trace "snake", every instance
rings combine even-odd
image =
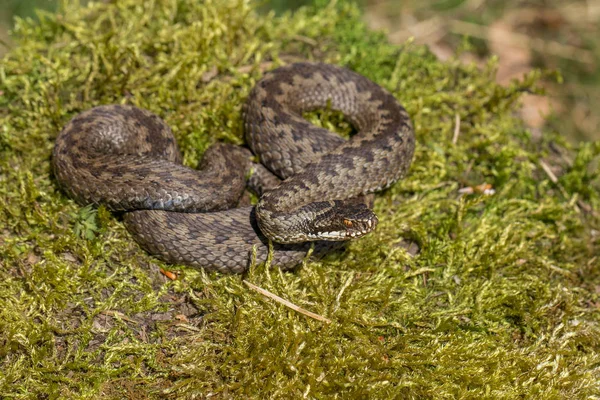
[[[75,115],[57,135],[52,155],[53,171],[60,188],[80,205],[103,206],[121,216],[127,230],[142,248],[164,262],[187,265],[225,273],[242,273],[253,263],[269,262],[283,269],[290,269],[302,263],[309,254],[320,257],[350,240],[365,236],[377,228],[378,218],[372,210],[373,193],[385,189],[406,175],[412,161],[415,147],[414,131],[407,111],[390,92],[362,75],[340,66],[313,62],[298,62],[274,69],[264,74],[251,90],[241,109],[247,147],[217,142],[205,151],[197,168],[185,166],[174,135],[165,121],[150,111],[128,104],[100,105]],[[341,112],[356,132],[348,139],[309,122],[302,114],[325,108]],[[260,197],[254,206],[245,200],[248,187]]]

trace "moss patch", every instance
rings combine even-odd
[[[569,149],[556,134],[535,142],[513,114],[522,92],[535,90],[536,73],[506,88],[494,84],[495,61],[483,70],[453,61],[441,63],[424,48],[408,43],[401,47],[387,45],[383,35],[367,31],[355,6],[344,4],[317,6],[279,17],[258,15],[247,1],[124,0],[81,7],[67,0],[64,14],[41,14],[39,22],[18,20],[14,34],[15,46],[0,62],[0,392],[6,398],[188,398],[197,397],[323,398],[336,395],[341,398],[595,398],[600,395],[600,197],[597,159],[600,143],[590,143]],[[244,276],[225,276],[165,265],[140,250],[117,219],[107,212],[78,206],[59,191],[49,169],[54,137],[73,115],[101,103],[131,103],[159,114],[172,126],[189,165],[195,165],[205,149],[217,140],[243,144],[240,110],[246,95],[265,69],[296,59],[311,59],[345,65],[387,87],[405,105],[413,119],[419,143],[409,177],[379,196],[375,206],[381,222],[376,233],[351,244],[348,250],[287,274],[258,265]],[[244,279],[333,321],[329,324],[307,318],[247,288]],[[337,114],[322,112],[308,117],[319,123],[349,131]],[[458,193],[486,182],[496,191],[491,195]],[[180,278],[171,282],[158,272],[159,267],[178,271]]]

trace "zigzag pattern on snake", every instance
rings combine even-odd
[[[53,153],[54,173],[61,187],[80,204],[104,204],[112,211],[121,212],[127,228],[137,242],[150,253],[167,262],[184,264],[225,272],[242,272],[248,267],[254,246],[257,262],[265,261],[268,254],[268,239],[273,241],[272,263],[286,269],[301,263],[314,240],[314,254],[319,256],[339,245],[340,241],[361,237],[376,228],[377,218],[370,208],[373,192],[387,187],[405,175],[411,163],[415,144],[413,129],[407,112],[389,92],[366,78],[345,68],[319,63],[296,63],[268,72],[252,90],[243,109],[244,123],[248,145],[262,164],[254,164],[249,150],[228,144],[215,144],[206,151],[198,170],[183,166],[177,145],[168,125],[149,111],[126,105],[99,106],[75,116],[58,135]],[[348,140],[304,120],[301,113],[325,107],[341,111],[358,131]],[[248,182],[261,197],[257,205],[236,208]]]

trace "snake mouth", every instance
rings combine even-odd
[[[373,231],[379,222],[375,214],[369,210],[370,211],[359,217],[355,216],[352,218],[347,217],[342,219],[340,223],[335,223],[337,229],[323,230],[313,233],[309,233],[308,235],[311,240],[321,240],[342,241],[360,238]]]
[[[342,221],[346,229],[346,237],[353,238],[362,236],[374,230],[377,226],[378,220],[375,214],[369,209],[364,217],[360,219],[355,218],[351,219],[346,218]]]

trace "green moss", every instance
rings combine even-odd
[[[0,391],[5,398],[188,398],[197,397],[242,398],[322,398],[597,398],[600,394],[600,263],[598,142],[569,149],[556,134],[536,142],[513,115],[522,92],[535,91],[536,73],[506,88],[494,84],[495,60],[482,70],[455,60],[441,63],[425,48],[409,43],[399,48],[386,43],[383,35],[367,31],[355,7],[344,3],[320,6],[279,17],[258,15],[247,1],[127,0],[92,4],[86,9],[65,0],[65,14],[40,14],[40,21],[17,20],[14,34],[15,46],[0,62]],[[77,205],[58,190],[50,169],[50,153],[60,128],[76,113],[99,104],[128,102],[154,111],[172,125],[189,165],[195,165],[205,149],[216,141],[243,143],[240,106],[264,69],[295,59],[315,59],[348,66],[390,89],[406,106],[414,122],[419,143],[410,175],[379,196],[375,206],[381,222],[376,233],[351,244],[347,252],[333,254],[289,274],[258,265],[244,276],[223,276],[181,267],[166,266],[136,247],[118,219],[102,208],[94,211]],[[247,288],[244,279],[332,320],[331,325],[307,318]],[[318,123],[350,132],[340,116],[327,111],[308,116]],[[459,189],[487,182],[496,193],[461,195]],[[177,270],[180,279],[169,282],[158,272],[159,266]],[[553,182],[541,165],[551,166],[559,181]],[[405,248],[412,242],[420,246],[414,257]],[[457,117],[460,121],[458,138],[453,145]]]

